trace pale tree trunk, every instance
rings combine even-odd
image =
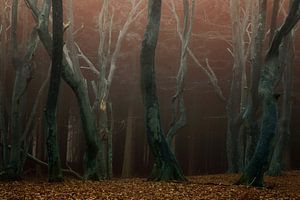
[[[265,64],[263,67],[258,88],[259,102],[261,113],[259,117],[261,122],[259,139],[254,153],[250,161],[242,175],[236,184],[241,184],[255,186],[263,186],[263,175],[268,169],[271,146],[274,138],[277,127],[277,96],[275,92],[276,87],[282,76],[283,70],[282,60],[283,50],[281,46],[300,19],[300,0],[295,0],[292,4],[289,13],[280,29],[276,33],[265,59]]]
[[[192,31],[192,27],[194,14],[195,4],[195,0],[192,1],[192,5],[190,6],[189,0],[183,0],[184,18],[183,27],[181,27],[179,18],[177,14],[175,6],[175,2],[172,0],[170,6],[172,11],[175,16],[177,24],[177,32],[179,36],[181,43],[180,60],[180,64],[177,75],[176,80],[176,92],[172,99],[172,117],[171,124],[169,130],[167,134],[167,142],[170,148],[174,151],[175,148],[174,143],[175,143],[174,138],[180,129],[186,125],[186,111],[184,103],[184,88],[185,78],[187,71],[188,47]]]
[[[245,10],[243,18],[240,15],[242,8],[241,2],[238,0],[230,0],[230,7],[232,31],[232,45],[233,49],[232,54],[234,61],[233,71],[230,90],[229,97],[226,109],[227,111],[228,124],[227,131],[227,150],[228,172],[231,173],[236,173],[243,169],[243,156],[244,136],[241,131],[242,119],[242,114],[245,109],[247,93],[246,64],[247,59],[249,50],[249,46],[245,47],[245,37],[249,22],[250,15],[253,8],[250,1],[245,2]]]
[[[147,136],[147,140],[154,158],[154,165],[151,173],[148,179],[157,181],[164,180],[177,180],[181,181],[186,180],[178,163],[174,155],[168,145],[161,127],[159,103],[156,93],[155,72],[155,51],[157,44],[160,26],[161,12],[161,0],[149,0],[148,5],[148,20],[142,44],[140,59],[141,65],[141,87],[145,113],[145,123]]]
[[[97,109],[92,109],[87,90],[87,82],[82,75],[78,65],[78,61],[72,61],[75,60],[71,57],[74,52],[69,53],[68,49],[65,49],[65,56],[63,60],[64,69],[62,74],[64,79],[74,91],[78,101],[82,123],[82,125],[85,135],[87,149],[84,160],[85,170],[85,179],[100,180],[98,179],[106,178],[112,174],[111,168],[112,170],[111,164],[107,165],[103,155],[104,148],[102,144],[101,138],[97,135],[96,116],[94,112]],[[32,0],[26,0],[39,25],[38,30],[39,36],[49,55],[51,55],[52,45],[51,47],[52,40],[47,27],[48,21],[49,19],[42,16],[39,9],[34,5]],[[100,81],[99,86],[96,91],[100,88],[100,93],[94,106],[92,107],[103,108],[109,107],[108,101],[107,79],[102,79],[105,81]],[[129,26],[142,12],[136,12],[141,4],[141,1],[132,0],[132,7],[135,12],[131,12],[131,16],[130,23],[126,22],[119,36],[117,44],[119,47],[124,39]],[[79,53],[78,57],[85,60],[88,64],[91,70],[98,75],[104,74],[105,73],[100,73],[96,67],[88,59],[81,51],[77,44],[77,49]],[[114,57],[115,57],[114,65],[120,51],[120,47],[115,49]],[[113,75],[110,71],[109,81],[111,82]],[[109,141],[111,147],[112,139],[109,135]],[[49,0],[45,0],[47,6],[49,4]],[[106,117],[111,114],[108,110]],[[110,68],[115,71],[115,66]],[[106,151],[111,155],[111,150]],[[111,158],[105,157],[111,160],[112,156],[108,156]],[[110,172],[106,172],[108,168]]]
[[[139,0],[131,0],[131,9],[128,14],[126,20],[119,33],[114,50],[111,55],[111,49],[112,25],[114,13],[110,14],[109,9],[109,1],[105,0],[99,16],[99,22],[98,20],[100,44],[98,48],[99,66],[98,68],[87,58],[77,44],[77,47],[79,52],[78,56],[88,64],[88,68],[96,75],[98,76],[98,81],[92,82],[96,98],[94,105],[94,112],[97,117],[98,115],[98,130],[100,130],[101,140],[101,148],[99,153],[100,157],[99,156],[102,178],[110,178],[113,176],[112,171],[112,158],[113,154],[112,149],[112,139],[114,120],[113,122],[112,104],[110,100],[110,90],[114,75],[117,68],[117,61],[120,54],[122,45],[127,35],[130,26],[144,10],[140,9],[143,1]],[[106,70],[109,65],[109,70],[107,78],[106,76]],[[111,56],[110,60],[107,59]]]
[[[107,58],[102,59],[100,63],[101,66],[99,78],[99,87],[97,95],[99,98],[97,104],[100,105],[100,117],[99,122],[101,133],[107,138],[106,145],[107,146],[106,151],[106,169],[105,173],[107,178],[111,178],[113,174],[112,173],[112,139],[114,120],[113,122],[112,104],[110,100],[110,91],[111,85],[115,72],[117,68],[117,61],[120,54],[121,48],[124,41],[127,35],[129,27],[142,12],[143,10],[139,11],[143,1],[139,0],[131,0],[131,9],[127,16],[126,20],[121,29],[118,36],[116,43],[115,48],[111,56],[109,67],[109,73],[106,79],[105,74],[105,69],[108,62]],[[109,16],[107,13],[109,28],[108,32],[109,36],[109,43],[106,51],[107,51],[106,56],[110,55],[111,41],[112,21],[113,13],[109,20]],[[108,11],[108,1],[105,1],[105,6],[103,12],[103,17]],[[104,46],[99,46],[99,53],[104,53]],[[105,24],[105,18],[103,23],[102,21],[102,28]],[[103,35],[99,38],[105,38]],[[112,122],[109,124],[108,122]]]
[[[85,172],[84,178],[86,179],[99,180],[98,171],[97,173],[98,167],[97,156],[99,147],[98,146],[96,132],[97,134],[97,130],[95,120],[90,103],[87,89],[86,82],[82,77],[75,74],[74,70],[72,63],[65,53],[62,63],[63,65],[62,77],[68,84],[72,89],[76,96],[78,102],[82,124],[83,132],[85,136],[86,146],[86,152],[84,160]],[[36,20],[38,25],[37,29],[39,37],[45,48],[49,56],[52,56],[52,39],[50,34],[48,28],[49,15],[42,14],[45,10],[49,11],[50,5],[50,0],[45,0],[41,11],[37,8],[32,0],[26,0],[26,1],[32,12]]]

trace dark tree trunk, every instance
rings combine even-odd
[[[246,151],[245,160],[245,165],[247,165],[253,156],[259,135],[259,124],[257,116],[259,106],[258,87],[260,78],[261,68],[263,65],[263,44],[265,37],[266,11],[267,12],[267,0],[259,0],[258,11],[258,18],[256,23],[253,23],[258,27],[253,27],[256,29],[256,33],[253,38],[253,44],[251,54],[251,67],[250,88],[250,92],[248,98],[248,105],[247,105],[244,123],[244,130],[247,135]]]
[[[238,179],[237,184],[242,184],[256,186],[263,186],[263,176],[267,169],[268,169],[271,146],[273,140],[276,132],[277,126],[277,98],[274,91],[282,75],[283,70],[281,57],[282,50],[281,46],[283,41],[292,30],[299,20],[300,18],[300,0],[295,0],[292,4],[291,8],[287,17],[284,23],[281,27],[276,33],[266,56],[266,63],[262,71],[258,89],[259,99],[260,97],[261,113],[262,113],[260,118],[261,122],[260,134],[258,142],[253,156],[239,180]]]
[[[141,68],[141,87],[145,112],[145,118],[147,138],[151,151],[154,157],[154,164],[149,180],[153,180],[157,181],[164,180],[177,180],[182,181],[186,180],[178,163],[174,155],[170,149],[167,143],[161,127],[159,103],[156,93],[155,72],[155,51],[158,39],[160,25],[161,11],[161,0],[149,0],[148,21],[145,32],[140,56]]]
[[[46,127],[47,141],[46,139],[47,146],[48,164],[49,162],[48,171],[48,176],[49,182],[59,182],[63,180],[61,168],[60,158],[59,151],[57,134],[56,113],[59,91],[62,69],[63,47],[64,42],[63,39],[63,9],[61,0],[52,0],[53,20],[53,40],[52,59],[52,63],[50,80],[45,114],[46,122]]]
[[[27,47],[25,54],[25,56],[20,56],[18,49],[17,31],[18,9],[19,1],[17,0],[12,1],[11,16],[11,33],[12,55],[12,63],[15,68],[16,73],[14,82],[12,98],[11,119],[12,144],[11,149],[11,153],[10,160],[8,165],[0,175],[0,179],[9,180],[17,180],[21,178],[22,168],[23,168],[22,163],[21,144],[22,146],[23,138],[22,134],[23,132],[23,126],[24,98],[26,94],[28,85],[31,79],[31,75],[32,67],[31,60],[36,49],[38,42],[37,38],[37,33],[35,27],[33,30],[29,41],[26,47]],[[5,152],[6,155],[9,152]],[[6,149],[8,144],[6,144]]]
[[[12,40],[12,50],[13,54],[12,62],[16,70],[16,74],[14,84],[12,99],[12,109],[11,113],[12,119],[12,144],[11,157],[9,167],[9,172],[12,177],[10,178],[14,179],[13,176],[18,180],[20,176],[21,150],[20,152],[21,146],[21,142],[20,138],[21,136],[22,122],[23,100],[24,94],[26,90],[26,84],[28,76],[26,72],[28,69],[22,67],[22,62],[18,55],[17,34],[18,5],[20,1],[14,0],[12,3],[12,16],[11,14],[12,22],[11,34]]]
[[[62,77],[68,84],[72,89],[76,96],[80,111],[80,115],[82,124],[83,132],[85,136],[86,148],[86,152],[84,158],[84,178],[92,180],[99,180],[99,162],[97,159],[98,151],[100,147],[99,139],[96,134],[97,130],[95,120],[90,103],[86,82],[80,74],[74,74],[74,73],[70,65],[67,61],[64,56],[62,62],[63,66]],[[52,39],[50,34],[48,30],[48,18],[46,14],[41,15],[41,11],[35,6],[32,0],[26,0],[37,21],[39,25],[38,30],[39,37],[45,48],[49,56],[52,56]],[[49,9],[49,0],[45,0],[42,12]]]
[[[0,145],[1,149],[0,170],[1,168],[5,169],[7,166],[9,161],[8,146],[8,135],[6,123],[5,118],[5,112],[4,103],[3,90],[1,82],[0,83],[0,143],[3,145]]]
[[[293,71],[292,69],[294,58],[293,35],[291,32],[286,39],[282,49],[283,53],[282,58],[287,62],[283,64],[287,66],[286,67],[282,80],[284,93],[283,92],[282,104],[279,122],[278,121],[278,126],[276,140],[274,144],[275,145],[270,164],[269,169],[267,174],[273,176],[278,176],[282,174],[283,164],[283,155],[290,136],[290,127],[292,108],[292,100],[293,78]]]

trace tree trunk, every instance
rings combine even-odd
[[[175,141],[174,139],[180,129],[186,125],[186,120],[187,116],[184,101],[184,87],[187,70],[188,47],[192,31],[193,18],[194,16],[195,0],[192,1],[191,7],[188,0],[183,0],[184,14],[184,18],[183,29],[181,28],[179,19],[175,9],[175,4],[173,0],[172,2],[173,12],[175,12],[177,24],[177,32],[179,35],[181,43],[180,61],[180,65],[178,71],[176,79],[176,92],[172,99],[172,116],[171,125],[168,132],[167,137],[167,143],[175,154]],[[191,14],[189,13],[191,8]]]
[[[8,134],[5,119],[4,99],[3,96],[3,90],[1,82],[0,83],[0,143],[2,143],[1,154],[0,165],[4,170],[7,166],[9,161],[8,146]]]
[[[133,134],[134,128],[133,109],[131,105],[130,105],[128,109],[128,113],[127,117],[125,141],[124,148],[123,162],[122,171],[122,176],[123,178],[127,178],[132,176],[133,161],[132,156],[133,158]]]
[[[18,9],[19,1],[17,0],[12,1],[11,18],[11,33],[12,55],[12,63],[15,68],[16,72],[13,89],[12,99],[11,118],[12,116],[11,122],[12,142],[11,155],[8,167],[0,174],[0,179],[17,180],[21,178],[22,167],[21,156],[21,149],[22,139],[21,135],[23,128],[24,97],[27,91],[27,87],[31,79],[32,64],[30,63],[34,53],[35,53],[38,42],[36,29],[34,28],[31,34],[31,37],[27,45],[27,48],[24,56],[23,57],[19,55],[19,49],[17,37],[17,29]]]
[[[266,16],[267,8],[267,0],[258,0],[258,10],[257,19],[255,16],[252,21],[253,25],[251,26],[255,29],[253,36],[252,40],[253,40],[251,52],[251,64],[250,87],[250,92],[248,96],[248,104],[244,116],[244,130],[247,135],[246,151],[245,160],[245,165],[247,165],[253,156],[259,135],[259,131],[258,112],[259,105],[258,88],[260,78],[261,68],[263,65],[263,45],[265,37]]]
[[[237,184],[242,184],[256,186],[263,186],[263,176],[267,169],[268,169],[271,146],[273,140],[276,132],[277,124],[277,98],[274,91],[282,75],[283,70],[282,63],[281,56],[283,52],[281,47],[282,43],[287,36],[292,30],[299,20],[300,18],[300,0],[295,0],[292,4],[291,8],[287,17],[286,18],[284,23],[281,27],[276,33],[266,56],[266,63],[262,71],[258,89],[258,93],[260,98],[261,112],[260,120],[261,122],[260,134],[258,142],[253,156],[239,180],[238,179]]]
[[[279,120],[278,125],[276,140],[274,150],[268,171],[268,175],[274,176],[278,176],[282,174],[283,164],[283,156],[290,134],[290,127],[292,107],[292,100],[293,78],[293,66],[294,56],[293,37],[293,33],[290,33],[287,37],[284,42],[282,59],[286,60],[286,66],[282,81],[283,85],[283,95],[281,111],[281,115]]]
[[[243,77],[245,73],[246,60],[245,55],[244,35],[246,26],[242,27],[240,14],[241,6],[239,0],[231,0],[230,5],[232,25],[233,50],[234,62],[230,93],[226,109],[228,121],[227,126],[227,144],[226,146],[227,150],[228,172],[231,173],[235,173],[239,172],[241,168],[240,164],[240,156],[243,156],[240,153],[240,129],[242,124],[241,117],[241,113],[243,108],[242,103],[244,103],[244,97],[245,89],[244,81]],[[247,16],[244,20],[244,24],[248,21]]]
[[[96,135],[97,131],[95,120],[95,117],[92,111],[90,104],[86,82],[81,75],[75,74],[70,64],[67,60],[65,55],[62,62],[63,66],[62,77],[72,89],[76,96],[80,111],[80,115],[82,124],[83,132],[85,136],[86,148],[86,152],[84,158],[84,179],[95,180],[99,180],[99,173],[98,175],[99,166],[97,158],[98,152],[100,145],[98,136]],[[39,37],[45,48],[49,56],[52,56],[52,39],[50,34],[48,30],[48,15],[44,14],[40,16],[40,12],[31,0],[26,0],[36,20],[39,25],[38,30]],[[49,0],[45,0],[42,12],[43,11],[49,11],[49,7],[50,3]]]
[[[161,11],[161,0],[149,0],[148,21],[145,32],[140,56],[141,68],[141,87],[145,112],[145,119],[147,138],[150,148],[154,157],[154,164],[149,180],[153,180],[157,181],[164,180],[177,180],[182,181],[186,180],[178,163],[174,155],[170,149],[167,143],[161,127],[159,103],[156,93],[155,72],[155,51],[158,39],[160,25]]]
[[[56,116],[57,104],[58,99],[62,68],[63,48],[64,43],[63,38],[63,9],[61,0],[52,0],[53,20],[53,40],[52,59],[52,63],[50,80],[47,101],[45,113],[46,123],[46,134],[47,140],[46,140],[49,166],[48,167],[48,178],[49,182],[58,182],[63,181],[63,178],[61,168],[59,149],[58,143],[57,132]]]

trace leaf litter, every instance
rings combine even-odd
[[[26,179],[22,181],[10,182],[0,182],[0,199],[4,200],[8,199],[12,200],[43,199],[51,200],[68,199],[68,200],[81,199],[91,200],[98,199],[111,199],[115,200],[124,199],[147,199],[151,200],[168,199],[176,200],[183,199],[237,199],[244,200],[261,199],[265,200],[272,199],[281,200],[300,199],[300,171],[292,171],[284,173],[281,177],[265,177],[266,188],[257,188],[242,186],[237,186],[232,183],[238,179],[239,175],[235,174],[228,174],[208,175],[188,177],[189,181],[184,183],[166,182],[151,182],[141,178],[123,179],[116,179],[98,182],[86,181],[81,181],[68,178],[62,183],[49,183],[45,180],[37,179]]]

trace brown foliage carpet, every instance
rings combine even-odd
[[[266,177],[266,188],[253,188],[242,186],[236,186],[231,184],[238,178],[238,175],[229,175],[225,174],[217,175],[207,175],[203,176],[189,177],[189,182],[183,183],[161,182],[148,182],[143,179],[119,179],[99,182],[81,181],[70,179],[64,180],[66,182],[54,184],[48,183],[44,180],[27,180],[16,182],[8,182],[6,183],[0,182],[0,199],[51,199],[55,200],[62,199],[154,199],[207,199],[239,199],[243,200],[252,199],[300,199],[300,171],[292,171],[286,173],[280,177]]]

